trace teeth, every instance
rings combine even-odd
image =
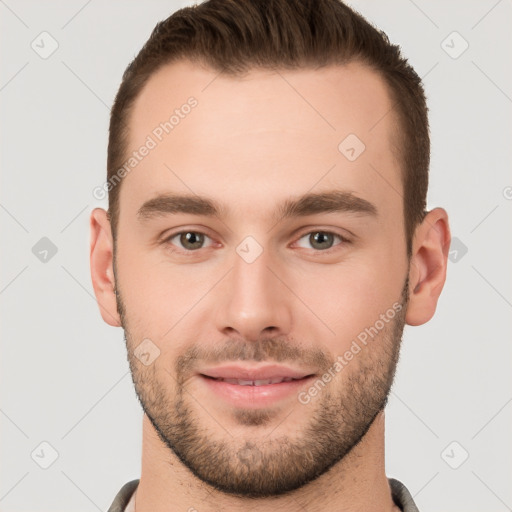
[[[247,386],[258,386],[265,385],[274,384],[282,382],[288,382],[294,380],[300,380],[298,379],[294,379],[290,377],[283,377],[285,378],[280,378],[260,380],[251,380],[231,379],[227,379],[217,378],[216,380],[223,381],[232,384]]]

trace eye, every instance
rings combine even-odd
[[[170,243],[176,245],[171,241],[177,238],[179,243],[183,249],[187,252],[191,252],[203,248],[205,238],[211,239],[203,233],[196,231],[189,230],[185,230],[171,235],[164,240],[163,243]]]
[[[185,230],[175,233],[164,239],[162,243],[166,244],[170,244],[185,252],[193,252],[212,245],[210,237],[204,233],[192,230]],[[322,230],[316,230],[304,234],[299,240],[299,242],[304,239],[318,252],[327,252],[337,245],[342,245],[352,243],[348,239],[336,233]],[[204,245],[207,238],[211,243],[207,246]],[[333,245],[336,238],[340,240],[340,243]],[[304,247],[304,246],[299,243],[299,246]]]
[[[336,237],[342,242],[336,245],[350,244],[350,241],[344,237],[338,234],[327,231],[317,230],[307,233],[300,238],[299,241],[306,238],[308,243],[310,243],[313,248],[319,251],[327,251],[333,247],[333,241]]]

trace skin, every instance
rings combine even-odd
[[[150,80],[135,103],[130,123],[130,151],[139,147],[153,130],[192,95],[199,103],[123,180],[120,191],[120,214],[115,255],[110,225],[104,209],[96,208],[91,214],[91,272],[94,289],[104,322],[124,328],[133,382],[144,410],[142,472],[136,495],[136,512],[183,510],[296,511],[300,506],[309,511],[395,511],[384,467],[384,407],[397,363],[403,325],[422,325],[433,317],[445,280],[450,235],[447,212],[441,208],[432,209],[415,231],[411,261],[407,261],[400,170],[394,143],[398,123],[382,79],[360,63],[309,70],[271,72],[255,69],[242,78],[227,77],[185,61],[163,67]],[[295,394],[264,409],[234,408],[209,390],[195,372],[219,360],[250,364],[277,361],[321,376],[361,333],[397,302],[404,307],[307,405],[299,402]],[[334,189],[346,190],[376,205],[378,216],[333,212],[278,220],[273,217],[275,206],[286,199]],[[136,213],[144,202],[163,192],[204,195],[224,205],[223,216],[168,214],[141,221]],[[365,142],[366,150],[352,163],[337,148],[350,132]],[[252,263],[247,263],[235,249],[250,234],[264,250]],[[148,337],[161,353],[146,367],[134,354],[135,348]],[[204,244],[194,251],[181,237],[167,238],[181,230],[205,234]],[[334,236],[319,245],[312,236],[319,231],[347,237],[350,244]]]

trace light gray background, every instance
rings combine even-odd
[[[89,214],[93,207],[108,205],[93,198],[92,188],[104,184],[109,112],[124,69],[148,37],[155,24],[186,3],[166,1],[0,1],[1,73],[1,189],[0,196],[1,248],[0,302],[2,310],[1,390],[0,416],[1,436],[0,511],[106,511],[122,484],[140,475],[142,413],[131,382],[122,332],[103,323],[94,298],[89,269]],[[351,4],[398,43],[424,81],[430,107],[432,158],[428,207],[442,206],[448,210],[453,237],[459,240],[452,251],[447,280],[434,318],[424,326],[405,328],[402,356],[387,412],[387,474],[405,482],[422,512],[441,510],[472,512],[512,510],[512,449],[511,248],[512,176],[510,172],[512,131],[512,82],[510,61],[512,1],[353,0]],[[59,48],[45,60],[30,45],[45,30],[58,42]],[[42,237],[50,238],[58,252],[44,264],[31,250]],[[37,464],[50,462],[51,449],[40,443],[48,442],[59,456],[47,470]],[[458,57],[464,41],[452,32],[457,31],[470,47]]]

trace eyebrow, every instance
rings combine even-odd
[[[339,190],[317,193],[308,193],[298,197],[287,199],[277,207],[272,217],[274,221],[297,217],[302,217],[315,214],[336,212],[357,214],[378,217],[378,211],[375,205],[365,199],[356,196],[351,192]],[[144,202],[137,212],[138,219],[142,221],[149,220],[153,218],[182,213],[210,217],[226,217],[227,208],[211,198],[194,195],[172,194],[168,193],[159,195]]]

